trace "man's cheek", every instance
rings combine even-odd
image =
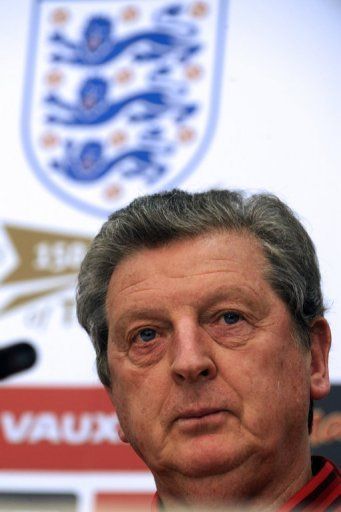
[[[148,417],[153,404],[145,399],[147,395],[151,396],[152,390],[148,390],[146,386],[149,382],[145,371],[141,371],[140,369],[130,368],[129,373],[122,363],[122,367],[117,369],[112,379],[111,395],[114,406],[122,418],[122,422],[125,424],[131,423],[130,418],[136,418],[137,421],[139,418]]]
[[[243,396],[244,408],[244,415],[245,421],[254,432],[262,436],[268,430],[271,425],[282,421],[283,411],[286,407],[286,397],[288,386],[287,380],[288,376],[284,366],[284,360],[277,355],[264,353],[259,353],[255,352],[249,359],[247,364],[240,365],[240,379],[243,379],[243,389],[239,392]]]

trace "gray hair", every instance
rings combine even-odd
[[[192,194],[176,189],[168,192],[140,197],[124,208],[112,214],[96,236],[81,266],[79,275],[77,299],[77,311],[79,322],[90,335],[96,351],[97,371],[104,386],[110,386],[110,378],[107,360],[107,347],[108,329],[105,305],[109,281],[118,263],[124,258],[143,248],[154,248],[175,240],[195,237],[213,231],[229,231],[250,233],[260,242],[270,266],[265,270],[265,277],[274,290],[287,306],[292,316],[296,336],[303,347],[310,348],[309,328],[313,319],[324,314],[325,309],[323,304],[318,263],[314,246],[308,234],[291,209],[275,196],[270,194],[258,194],[250,196],[240,192],[224,190],[211,190],[207,192]]]

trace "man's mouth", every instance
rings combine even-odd
[[[206,418],[213,417],[220,414],[221,413],[226,413],[227,411],[226,409],[220,408],[201,408],[197,409],[190,409],[186,410],[179,415],[176,419],[182,421],[194,420],[198,420]]]

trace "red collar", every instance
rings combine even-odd
[[[299,510],[307,512],[313,510],[320,512],[330,510],[332,505],[335,512],[341,512],[341,479],[340,472],[336,466],[330,461],[320,456],[314,456],[312,459],[312,466],[313,476],[306,485],[299,490],[296,494],[289,499],[289,501],[280,507],[277,512],[293,512]],[[151,512],[161,512],[163,508],[162,503],[156,492],[152,501]]]
[[[288,502],[281,507],[277,512],[291,512],[297,510],[315,510],[319,512],[330,510],[329,506],[333,505],[333,510],[337,510],[341,511],[341,479],[340,472],[336,466],[330,461],[320,456],[314,456],[312,459],[312,466],[313,476],[306,485],[301,488],[295,495],[290,498]]]

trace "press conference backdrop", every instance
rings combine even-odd
[[[271,190],[294,207],[316,244],[334,339],[331,355],[332,395],[318,406],[312,442],[316,451],[340,460],[340,413],[337,406],[341,376],[341,245],[339,231],[341,212],[340,190],[341,80],[341,4],[339,0],[213,0],[205,1],[129,0],[2,0],[0,4],[1,139],[0,236],[0,348],[18,340],[29,340],[39,355],[34,367],[0,383],[0,509],[37,510],[103,511],[149,503],[154,487],[151,475],[132,451],[118,440],[116,416],[96,377],[92,346],[76,322],[74,296],[76,274],[88,244],[108,214],[139,195],[177,186],[193,192],[212,187],[246,188],[251,191]]]

